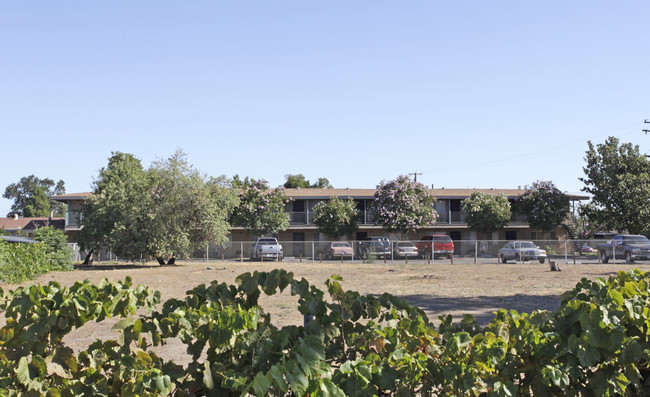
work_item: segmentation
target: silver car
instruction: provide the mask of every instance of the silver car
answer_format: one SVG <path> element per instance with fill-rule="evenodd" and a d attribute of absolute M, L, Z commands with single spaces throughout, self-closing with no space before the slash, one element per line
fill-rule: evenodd
<path fill-rule="evenodd" d="M 393 255 L 396 257 L 416 257 L 419 255 L 418 248 L 412 242 L 400 241 L 394 244 Z"/>
<path fill-rule="evenodd" d="M 498 251 L 498 257 L 502 263 L 507 263 L 508 260 L 514 260 L 517 262 L 528 260 L 537 260 L 541 263 L 544 263 L 547 258 L 547 254 L 546 251 L 541 249 L 532 242 L 530 241 L 511 241 L 506 243 L 506 245 Z"/>

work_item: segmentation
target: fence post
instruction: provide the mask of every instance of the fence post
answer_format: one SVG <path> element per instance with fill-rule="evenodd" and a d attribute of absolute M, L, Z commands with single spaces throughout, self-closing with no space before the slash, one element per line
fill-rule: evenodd
<path fill-rule="evenodd" d="M 475 252 L 474 261 L 475 265 L 477 263 L 478 251 L 478 241 L 475 241 Z"/>
<path fill-rule="evenodd" d="M 312 243 L 312 263 L 315 262 L 315 244 L 313 240 Z"/>
<path fill-rule="evenodd" d="M 243 242 L 240 242 L 240 262 L 243 262 Z"/>
<path fill-rule="evenodd" d="M 565 238 L 564 244 L 565 248 L 564 246 L 565 254 L 565 264 L 568 264 L 568 252 L 567 241 Z"/>
<path fill-rule="evenodd" d="M 209 244 L 206 245 L 206 250 L 205 261 L 208 262 L 209 260 Z"/>
<path fill-rule="evenodd" d="M 299 261 L 299 263 L 302 263 L 302 252 L 300 252 Z"/>

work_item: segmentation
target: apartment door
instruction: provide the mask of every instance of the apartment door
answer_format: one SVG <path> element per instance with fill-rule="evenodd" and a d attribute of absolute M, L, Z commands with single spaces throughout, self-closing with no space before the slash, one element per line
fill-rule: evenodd
<path fill-rule="evenodd" d="M 304 255 L 305 243 L 304 244 L 305 238 L 305 233 L 303 232 L 294 232 L 293 235 L 293 255 L 297 258 Z"/>
<path fill-rule="evenodd" d="M 454 255 L 460 254 L 460 252 L 462 252 L 460 244 L 461 236 L 462 236 L 460 231 L 450 231 L 449 234 L 450 238 L 454 241 Z"/>

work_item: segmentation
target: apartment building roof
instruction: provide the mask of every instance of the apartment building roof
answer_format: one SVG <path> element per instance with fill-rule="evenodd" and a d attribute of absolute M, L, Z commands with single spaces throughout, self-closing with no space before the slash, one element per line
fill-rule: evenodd
<path fill-rule="evenodd" d="M 326 189 L 318 188 L 289 188 L 285 190 L 287 196 L 297 199 L 327 199 L 331 197 L 341 197 L 345 198 L 350 197 L 358 199 L 372 199 L 377 189 L 339 188 Z M 427 189 L 430 194 L 439 199 L 463 199 L 469 197 L 473 192 L 478 191 L 488 194 L 495 195 L 504 195 L 510 199 L 514 199 L 524 194 L 525 189 L 507 189 L 485 188 L 480 189 L 472 188 L 439 188 L 437 189 Z M 83 200 L 93 194 L 92 192 L 81 192 L 54 196 L 51 198 L 57 201 L 79 200 Z M 590 196 L 574 194 L 567 194 L 570 200 L 588 200 Z"/>

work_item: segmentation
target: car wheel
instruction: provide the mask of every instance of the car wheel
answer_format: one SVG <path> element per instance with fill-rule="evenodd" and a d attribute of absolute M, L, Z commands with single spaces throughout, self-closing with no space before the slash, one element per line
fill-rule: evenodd
<path fill-rule="evenodd" d="M 609 260 L 607 256 L 605 251 L 601 251 L 599 255 L 602 263 L 607 264 Z"/>
<path fill-rule="evenodd" d="M 628 252 L 630 251 L 626 252 L 625 257 L 627 263 L 632 263 L 633 261 L 632 257 L 630 252 Z"/>
<path fill-rule="evenodd" d="M 505 264 L 507 263 L 507 259 L 506 258 L 502 253 L 500 257 L 501 263 Z"/>
<path fill-rule="evenodd" d="M 545 263 L 545 259 L 544 258 L 540 258 L 539 261 L 540 265 L 541 264 Z"/>

